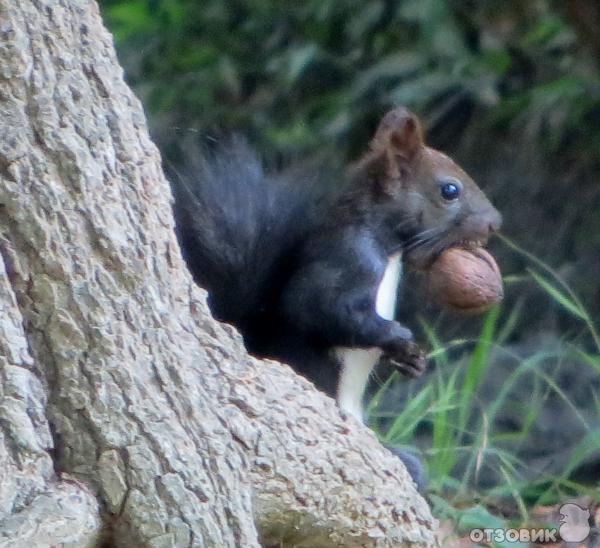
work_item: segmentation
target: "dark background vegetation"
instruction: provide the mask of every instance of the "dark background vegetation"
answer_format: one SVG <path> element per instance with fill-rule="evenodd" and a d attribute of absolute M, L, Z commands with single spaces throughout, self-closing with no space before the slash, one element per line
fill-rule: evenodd
<path fill-rule="evenodd" d="M 303 2 L 264 0 L 237 1 L 211 0 L 104 0 L 100 3 L 116 40 L 127 77 L 145 104 L 154 137 L 164 150 L 190 133 L 214 135 L 235 131 L 247 135 L 266 155 L 303 156 L 325 152 L 353 160 L 363 151 L 381 114 L 394 105 L 406 104 L 424 119 L 430 143 L 452 154 L 475 177 L 505 215 L 504 233 L 561 271 L 594 310 L 600 312 L 600 34 L 600 6 L 596 0 L 545 1 L 445 0 L 310 0 Z M 524 320 L 561 321 L 537 309 Z M 518 271 L 520 263 L 502 261 L 505 272 Z"/>
<path fill-rule="evenodd" d="M 475 178 L 504 215 L 503 233 L 530 253 L 546 262 L 580 297 L 594 323 L 600 316 L 600 4 L 597 0 L 367 0 L 307 0 L 303 2 L 267 0 L 101 0 L 104 16 L 115 37 L 127 78 L 145 104 L 154 138 L 164 152 L 191 134 L 209 138 L 232 132 L 245 134 L 268 158 L 338 158 L 345 162 L 356 159 L 364 149 L 382 113 L 397 104 L 407 105 L 423 118 L 430 144 L 452 155 Z M 491 244 L 507 278 L 507 296 L 503 314 L 513 313 L 502 342 L 515 355 L 525 357 L 574 345 L 598 360 L 591 332 L 576 314 L 543 291 L 527 273 L 532 261 L 498 241 Z M 576 420 L 548 396 L 520 448 L 527 479 L 558 473 L 570 456 L 559 456 L 599 426 L 597 392 L 600 367 L 584 369 L 576 360 L 564 358 L 550 376 L 568 407 L 578 409 Z M 523 431 L 522 421 L 537 386 L 534 381 L 517 383 L 511 407 L 498 419 L 501 432 Z M 424 318 L 436 323 L 437 335 L 445 340 L 480 331 L 481 320 L 437 319 L 438 312 L 427 307 Z M 569 478 L 583 477 L 583 483 L 597 486 L 600 476 L 599 447 L 593 448 Z M 479 398 L 494 398 L 512 368 L 497 356 Z M 409 311 L 424 310 L 420 293 L 408 285 Z M 482 483 L 504 482 L 497 470 Z M 416 434 L 430 431 L 412 426 Z"/>

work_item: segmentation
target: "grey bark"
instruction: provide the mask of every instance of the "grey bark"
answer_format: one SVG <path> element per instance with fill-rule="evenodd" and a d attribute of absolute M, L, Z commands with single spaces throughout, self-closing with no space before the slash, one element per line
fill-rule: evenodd
<path fill-rule="evenodd" d="M 212 320 L 203 291 L 194 286 L 182 261 L 173 231 L 169 189 L 161 170 L 159 154 L 149 138 L 141 106 L 124 83 L 109 34 L 103 28 L 96 3 L 83 0 L 0 0 L 0 546 L 92 546 L 101 539 L 115 546 L 251 546 L 279 544 L 301 546 L 434 546 L 436 523 L 398 460 L 378 444 L 371 432 L 338 412 L 334 403 L 285 366 L 248 357 L 235 330 Z"/>

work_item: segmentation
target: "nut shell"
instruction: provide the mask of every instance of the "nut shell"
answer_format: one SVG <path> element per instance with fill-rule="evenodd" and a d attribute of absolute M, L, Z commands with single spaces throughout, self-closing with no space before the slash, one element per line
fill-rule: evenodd
<path fill-rule="evenodd" d="M 502 300 L 504 294 L 501 273 L 495 260 L 488 252 L 481 248 L 474 249 L 450 248 L 443 252 L 431 266 L 426 274 L 426 282 L 429 295 L 439 305 L 457 312 L 470 313 L 479 313 L 484 312 Z"/>

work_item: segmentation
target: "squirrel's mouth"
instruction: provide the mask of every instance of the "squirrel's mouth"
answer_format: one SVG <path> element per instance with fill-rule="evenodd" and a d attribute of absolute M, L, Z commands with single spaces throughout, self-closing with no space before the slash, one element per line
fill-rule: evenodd
<path fill-rule="evenodd" d="M 448 239 L 441 237 L 436 241 L 425 244 L 421 246 L 415 246 L 404 251 L 403 256 L 403 261 L 409 269 L 417 271 L 423 271 L 428 269 L 444 251 L 450 248 L 457 247 L 472 251 L 482 248 L 486 246 L 488 238 L 470 239 Z"/>
<path fill-rule="evenodd" d="M 483 239 L 469 240 L 465 239 L 458 242 L 453 245 L 447 247 L 461 247 L 468 250 L 473 250 L 484 247 L 487 243 L 487 239 Z"/>

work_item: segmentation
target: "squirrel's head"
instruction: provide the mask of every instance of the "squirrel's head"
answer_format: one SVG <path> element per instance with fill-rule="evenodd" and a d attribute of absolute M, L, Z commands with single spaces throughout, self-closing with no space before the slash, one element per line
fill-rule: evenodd
<path fill-rule="evenodd" d="M 491 233 L 498 230 L 501 224 L 501 216 L 474 181 L 456 164 L 448 156 L 425 145 L 421 126 L 416 116 L 402 106 L 387 113 L 383 118 L 371 143 L 370 151 L 359 164 L 359 170 L 366 174 L 373 198 L 382 206 L 386 223 L 402 241 L 405 261 L 416 268 L 424 267 L 446 248 L 457 244 L 468 245 L 484 245 Z"/>

